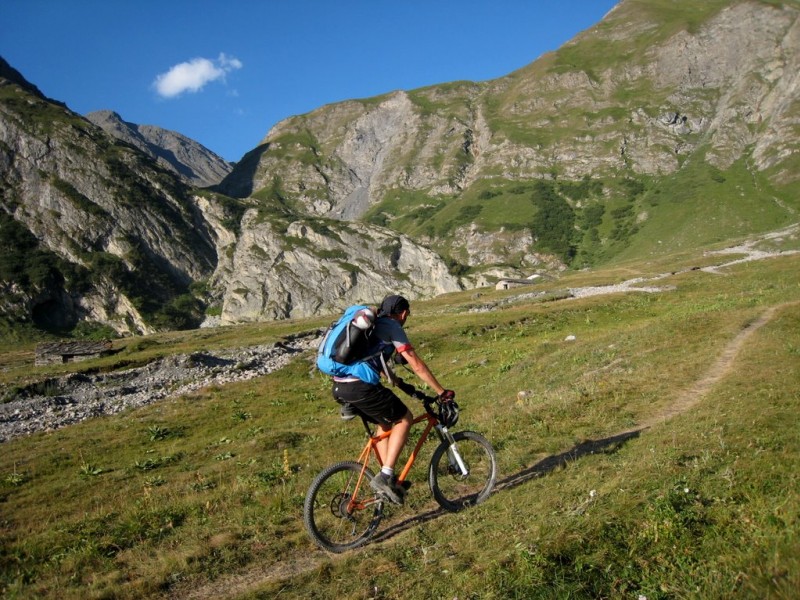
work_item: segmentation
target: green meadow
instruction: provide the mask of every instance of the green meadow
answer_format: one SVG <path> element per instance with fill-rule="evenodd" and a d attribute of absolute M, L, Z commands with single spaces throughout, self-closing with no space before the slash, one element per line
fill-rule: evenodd
<path fill-rule="evenodd" d="M 213 387 L 134 410 L 4 442 L 0 462 L 0 584 L 5 598 L 496 598 L 793 598 L 800 587 L 800 427 L 800 288 L 797 233 L 755 245 L 779 254 L 709 272 L 699 268 L 734 261 L 738 256 L 686 251 L 619 262 L 591 271 L 568 271 L 555 280 L 503 291 L 471 290 L 416 303 L 407 328 L 414 344 L 444 384 L 455 389 L 463 412 L 457 428 L 482 432 L 496 447 L 500 469 L 497 490 L 483 505 L 455 514 L 439 510 L 426 486 L 426 466 L 435 444 L 428 443 L 410 478 L 414 483 L 405 507 L 392 509 L 372 542 L 357 551 L 335 556 L 316 548 L 303 529 L 302 506 L 308 484 L 326 464 L 355 457 L 365 438 L 360 423 L 342 423 L 325 378 L 313 368 L 311 352 L 297 357 L 288 367 L 258 379 Z M 3 391 L 68 371 L 124 369 L 170 354 L 268 343 L 327 324 L 328 318 L 181 332 L 115 341 L 120 353 L 96 361 L 56 367 L 33 367 L 33 346 L 7 347 L 0 356 Z M 565 290 L 618 283 L 639 276 L 662 292 L 629 292 L 565 299 Z"/>

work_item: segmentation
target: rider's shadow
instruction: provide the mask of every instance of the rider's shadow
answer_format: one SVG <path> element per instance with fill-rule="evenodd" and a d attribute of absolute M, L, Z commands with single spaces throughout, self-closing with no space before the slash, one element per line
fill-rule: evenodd
<path fill-rule="evenodd" d="M 585 456 L 595 454 L 613 454 L 621 448 L 628 440 L 639 437 L 644 428 L 621 433 L 607 438 L 596 440 L 587 440 L 562 453 L 546 457 L 530 467 L 497 482 L 492 495 L 504 490 L 516 487 L 536 478 L 542 477 Z M 407 530 L 416 525 L 431 521 L 450 512 L 438 507 L 437 509 L 413 516 L 382 530 L 372 540 L 376 542 L 387 540 L 402 532 Z"/>

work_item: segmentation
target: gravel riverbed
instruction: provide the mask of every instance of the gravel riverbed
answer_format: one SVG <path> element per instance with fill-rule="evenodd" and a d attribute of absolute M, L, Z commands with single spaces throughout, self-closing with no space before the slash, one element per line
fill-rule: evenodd
<path fill-rule="evenodd" d="M 0 442 L 40 431 L 49 431 L 94 417 L 113 414 L 129 409 L 143 406 L 170 397 L 175 397 L 213 385 L 219 385 L 246 380 L 265 375 L 283 367 L 298 353 L 317 346 L 321 332 L 313 332 L 268 345 L 255 346 L 220 352 L 198 352 L 186 355 L 174 355 L 158 359 L 141 367 L 107 373 L 91 374 L 77 373 L 51 379 L 19 391 L 17 399 L 0 405 Z"/>
<path fill-rule="evenodd" d="M 288 337 L 274 344 L 255 346 L 217 352 L 202 352 L 164 357 L 141 367 L 100 374 L 75 373 L 41 382 L 19 391 L 13 401 L 0 404 L 0 442 L 36 432 L 53 430 L 94 417 L 113 414 L 171 397 L 175 397 L 213 385 L 222 385 L 265 375 L 283 367 L 297 354 L 317 347 L 323 331 L 312 331 Z M 648 285 L 685 271 L 698 270 L 721 276 L 723 268 L 744 262 L 799 253 L 795 250 L 771 252 L 755 248 L 758 241 L 797 236 L 799 226 L 795 224 L 782 230 L 765 235 L 758 239 L 708 254 L 722 257 L 734 255 L 733 259 L 709 266 L 688 268 L 678 272 L 665 273 L 650 277 L 641 277 L 610 285 L 567 289 L 563 291 L 565 299 L 617 293 L 657 293 L 672 290 L 673 286 L 658 286 Z M 471 313 L 495 310 L 506 304 L 529 300 L 546 292 L 524 292 L 504 299 L 472 308 Z"/>

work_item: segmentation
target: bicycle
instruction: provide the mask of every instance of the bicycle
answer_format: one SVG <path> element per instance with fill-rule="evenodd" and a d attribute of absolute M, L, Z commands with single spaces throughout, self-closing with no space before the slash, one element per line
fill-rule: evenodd
<path fill-rule="evenodd" d="M 339 553 L 362 546 L 374 535 L 384 515 L 383 510 L 386 499 L 372 490 L 369 484 L 374 475 L 369 463 L 374 456 L 380 470 L 381 460 L 376 448 L 378 442 L 389 436 L 390 432 L 375 435 L 366 419 L 362 418 L 368 439 L 357 460 L 338 462 L 323 469 L 311 483 L 304 504 L 304 522 L 309 535 L 318 546 L 333 553 Z M 496 455 L 491 443 L 478 433 L 471 431 L 450 432 L 434 407 L 439 408 L 438 399 L 414 390 L 410 395 L 422 401 L 426 412 L 413 419 L 412 426 L 425 422 L 425 428 L 396 480 L 406 491 L 410 486 L 407 477 L 431 431 L 435 431 L 440 441 L 431 458 L 428 473 L 428 483 L 434 499 L 445 510 L 455 512 L 480 503 L 487 499 L 493 490 L 497 476 Z"/>

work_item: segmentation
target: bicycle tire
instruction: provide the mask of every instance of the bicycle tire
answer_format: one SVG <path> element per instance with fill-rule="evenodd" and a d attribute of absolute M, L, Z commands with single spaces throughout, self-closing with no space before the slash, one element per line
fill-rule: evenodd
<path fill-rule="evenodd" d="M 497 468 L 495 451 L 489 441 L 479 434 L 471 431 L 462 431 L 452 434 L 459 453 L 469 470 L 469 474 L 465 477 L 460 474 L 456 466 L 452 464 L 448 454 L 450 443 L 445 441 L 438 446 L 432 456 L 429 469 L 429 485 L 434 498 L 439 505 L 446 510 L 456 512 L 468 507 L 479 504 L 488 498 L 495 486 L 497 475 Z"/>
<path fill-rule="evenodd" d="M 318 474 L 308 489 L 304 505 L 304 522 L 309 535 L 318 546 L 333 553 L 339 553 L 361 546 L 373 535 L 383 516 L 383 503 L 380 501 L 346 514 L 345 508 L 355 486 L 363 467 L 359 462 L 345 461 L 328 466 Z M 374 477 L 371 469 L 366 469 L 361 489 L 370 500 L 374 497 L 368 483 Z"/>

